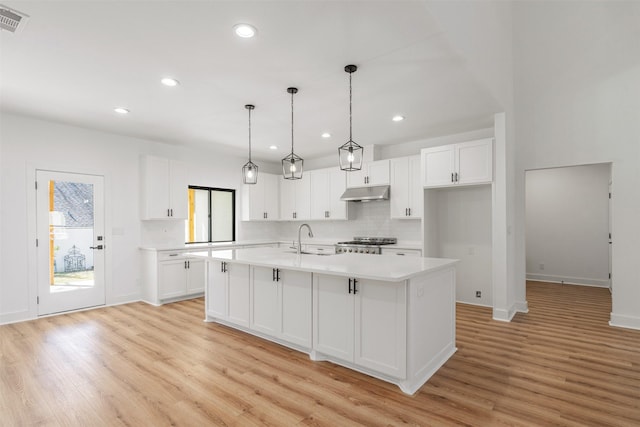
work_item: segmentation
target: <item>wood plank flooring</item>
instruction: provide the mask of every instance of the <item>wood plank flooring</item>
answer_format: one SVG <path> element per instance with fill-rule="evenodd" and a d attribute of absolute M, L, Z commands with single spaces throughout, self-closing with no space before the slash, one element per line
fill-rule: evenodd
<path fill-rule="evenodd" d="M 241 426 L 389 426 L 406 425 L 537 426 L 556 425 L 579 426 L 640 426 L 640 332 L 609 327 L 610 297 L 607 289 L 529 282 L 527 291 L 530 313 L 517 315 L 512 323 L 493 322 L 489 308 L 457 304 L 457 352 L 415 396 L 404 395 L 397 387 L 327 362 L 311 362 L 308 356 L 222 326 L 203 322 L 203 299 L 198 299 L 156 307 L 138 303 L 74 313 L 15 324 L 0 326 L 0 426 L 195 426 L 218 425 Z"/>

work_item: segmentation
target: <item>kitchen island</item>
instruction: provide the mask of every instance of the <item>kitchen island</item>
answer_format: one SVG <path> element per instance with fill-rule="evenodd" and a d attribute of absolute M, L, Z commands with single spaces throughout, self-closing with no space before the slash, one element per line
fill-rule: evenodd
<path fill-rule="evenodd" d="M 455 260 L 434 258 L 400 257 L 392 255 L 339 254 L 329 255 L 301 254 L 279 248 L 256 248 L 231 250 L 188 252 L 189 257 L 204 257 L 207 261 L 207 285 L 205 291 L 206 321 L 218 322 L 309 354 L 312 360 L 326 360 L 398 385 L 403 392 L 413 395 L 455 352 Z"/>

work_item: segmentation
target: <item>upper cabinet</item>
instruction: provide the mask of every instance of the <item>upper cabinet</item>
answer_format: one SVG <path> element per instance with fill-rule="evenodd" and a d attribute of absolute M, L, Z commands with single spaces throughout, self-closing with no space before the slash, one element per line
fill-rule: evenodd
<path fill-rule="evenodd" d="M 188 185 L 186 165 L 180 162 L 153 156 L 142 156 L 141 161 L 141 219 L 145 220 L 166 219 L 188 219 Z"/>
<path fill-rule="evenodd" d="M 420 171 L 421 159 L 419 154 L 414 156 L 390 159 L 390 183 L 391 187 L 390 208 L 390 214 L 392 219 L 421 219 L 423 209 L 422 186 L 420 182 Z"/>
<path fill-rule="evenodd" d="M 280 218 L 284 220 L 308 220 L 310 217 L 311 195 L 310 175 L 308 172 L 303 174 L 301 179 L 295 180 L 280 179 Z"/>
<path fill-rule="evenodd" d="M 390 181 L 390 160 L 378 160 L 380 161 L 375 161 L 363 163 L 361 170 L 347 173 L 347 187 L 351 188 L 384 185 L 389 185 Z"/>
<path fill-rule="evenodd" d="M 265 173 L 261 172 L 258 177 L 257 184 L 244 184 L 242 191 L 243 202 L 242 217 L 243 221 L 255 220 L 266 221 L 279 220 L 279 194 L 278 179 L 280 175 Z"/>
<path fill-rule="evenodd" d="M 348 219 L 348 203 L 340 200 L 340 199 L 346 188 L 346 179 L 345 172 L 336 167 L 323 169 L 313 170 L 309 172 L 310 182 L 310 191 L 312 196 L 310 201 L 311 205 L 310 218 L 314 220 L 343 220 Z"/>
<path fill-rule="evenodd" d="M 452 186 L 459 185 L 470 185 L 491 183 L 493 179 L 493 138 L 485 139 L 450 145 L 422 149 L 421 154 L 422 158 L 423 176 L 422 183 L 425 188 Z"/>

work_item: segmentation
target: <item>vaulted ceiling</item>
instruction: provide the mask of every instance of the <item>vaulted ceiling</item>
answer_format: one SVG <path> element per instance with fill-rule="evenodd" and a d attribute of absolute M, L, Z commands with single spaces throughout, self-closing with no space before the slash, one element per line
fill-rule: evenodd
<path fill-rule="evenodd" d="M 349 123 L 347 63 L 359 66 L 353 77 L 353 137 L 360 145 L 401 143 L 491 125 L 491 114 L 502 110 L 498 102 L 474 76 L 429 11 L 428 1 L 86 1 L 7 1 L 3 4 L 30 16 L 19 33 L 0 32 L 0 108 L 5 111 L 152 140 L 245 155 L 248 141 L 247 103 L 257 105 L 252 114 L 252 139 L 255 158 L 276 161 L 291 151 L 291 121 L 289 85 L 300 89 L 294 98 L 294 133 L 296 153 L 308 159 L 331 154 L 348 139 Z M 249 23 L 259 30 L 250 40 L 237 37 L 232 30 L 236 23 Z M 174 76 L 181 84 L 172 88 L 161 85 L 161 77 Z M 127 115 L 116 114 L 113 110 L 117 105 L 131 110 Z M 402 122 L 392 122 L 393 115 L 406 116 Z M 333 135 L 322 139 L 323 131 Z"/>

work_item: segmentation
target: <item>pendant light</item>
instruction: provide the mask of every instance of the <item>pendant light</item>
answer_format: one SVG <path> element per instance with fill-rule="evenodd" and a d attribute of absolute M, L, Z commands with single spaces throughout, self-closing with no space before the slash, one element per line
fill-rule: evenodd
<path fill-rule="evenodd" d="M 352 82 L 351 84 L 352 75 L 357 69 L 357 65 L 347 65 L 344 69 L 349 75 L 349 141 L 338 148 L 340 169 L 347 171 L 356 171 L 362 169 L 363 147 L 353 141 L 352 136 Z"/>
<path fill-rule="evenodd" d="M 294 123 L 293 118 L 293 95 L 299 90 L 294 87 L 288 87 L 287 92 L 291 94 L 291 152 L 289 155 L 282 159 L 282 166 L 284 179 L 294 180 L 302 178 L 304 160 L 294 153 L 294 140 L 293 127 Z"/>
<path fill-rule="evenodd" d="M 248 104 L 244 106 L 248 110 L 249 120 L 249 161 L 244 165 L 242 169 L 243 177 L 243 184 L 257 184 L 258 166 L 254 164 L 251 160 L 251 112 L 256 106 Z"/>

